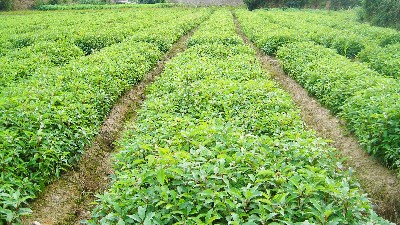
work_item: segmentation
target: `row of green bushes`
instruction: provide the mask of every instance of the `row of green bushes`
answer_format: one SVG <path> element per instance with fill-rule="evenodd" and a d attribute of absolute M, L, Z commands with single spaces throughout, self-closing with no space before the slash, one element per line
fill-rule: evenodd
<path fill-rule="evenodd" d="M 342 168 L 334 149 L 328 147 L 326 142 L 317 138 L 311 131 L 307 131 L 291 98 L 265 74 L 255 56 L 255 51 L 243 43 L 235 32 L 231 12 L 223 10 L 216 12 L 194 35 L 189 41 L 189 49 L 170 61 L 161 75 L 147 91 L 147 96 L 135 122 L 130 125 L 119 144 L 120 151 L 115 158 L 115 177 L 110 190 L 99 196 L 99 203 L 87 224 L 220 224 L 245 225 L 268 224 L 389 224 L 375 215 L 366 197 L 359 192 L 357 183 Z"/>
<path fill-rule="evenodd" d="M 164 8 L 173 7 L 177 5 L 170 3 L 165 3 L 165 0 L 140 0 L 136 2 L 130 2 L 133 3 L 139 3 L 137 4 L 115 4 L 107 2 L 85 1 L 81 1 L 77 3 L 71 3 L 67 4 L 63 3 L 51 4 L 41 4 L 34 7 L 35 9 L 44 11 L 53 10 L 91 10 L 108 9 L 131 8 L 145 8 L 149 7 L 156 8 Z M 156 4 L 150 6 L 146 4 Z"/>
<path fill-rule="evenodd" d="M 123 42 L 104 48 L 94 54 L 71 61 L 64 67 L 41 68 L 35 75 L 23 82 L 4 88 L 0 94 L 0 169 L 0 223 L 17 222 L 18 216 L 30 212 L 26 207 L 27 200 L 35 197 L 38 192 L 49 182 L 71 166 L 76 161 L 97 132 L 103 120 L 119 96 L 137 82 L 150 70 L 166 51 L 166 46 L 170 46 L 182 36 L 202 21 L 209 11 L 204 10 L 176 9 L 160 12 L 160 17 L 168 17 L 168 14 L 180 14 L 180 18 L 175 19 L 165 24 L 160 24 L 144 32 L 148 39 L 131 37 Z M 155 42 L 155 38 L 162 41 Z"/>
<path fill-rule="evenodd" d="M 361 0 L 244 0 L 244 2 L 247 6 L 249 10 L 253 10 L 257 8 L 274 8 L 278 7 L 283 8 L 281 7 L 298 8 L 315 8 L 338 9 L 346 9 L 361 5 Z"/>
<path fill-rule="evenodd" d="M 40 67 L 62 66 L 71 60 L 84 56 L 84 52 L 78 47 L 72 43 L 69 43 L 65 41 L 49 42 L 38 42 L 32 46 L 18 50 L 11 55 L 0 57 L 0 87 L 3 88 L 28 77 L 35 73 Z"/>
<path fill-rule="evenodd" d="M 257 45 L 261 49 L 268 55 L 274 55 L 279 47 L 287 43 L 298 41 L 313 41 L 318 44 L 334 49 L 340 54 L 350 58 L 356 57 L 360 60 L 366 63 L 383 75 L 395 77 L 399 76 L 399 69 L 398 44 L 400 41 L 400 32 L 387 28 L 379 28 L 359 23 L 355 21 L 355 15 L 350 17 L 344 12 L 339 12 L 329 13 L 325 11 L 287 11 L 275 10 L 251 12 L 244 10 L 237 10 L 236 12 L 245 32 Z M 299 19 L 293 20 L 294 16 Z"/>
<path fill-rule="evenodd" d="M 245 33 L 267 54 L 276 54 L 281 61 L 286 71 L 331 110 L 342 115 L 348 122 L 349 129 L 355 133 L 368 152 L 380 159 L 391 168 L 400 168 L 400 136 L 398 132 L 400 128 L 398 121 L 400 114 L 399 105 L 396 101 L 400 85 L 398 79 L 386 77 L 367 67 L 372 67 L 385 75 L 398 77 L 398 44 L 386 45 L 385 44 L 398 41 L 399 33 L 387 28 L 372 29 L 374 35 L 368 37 L 367 30 L 350 32 L 358 27 L 354 25 L 336 25 L 342 27 L 351 27 L 347 30 L 340 31 L 331 28 L 342 19 L 332 22 L 324 22 L 323 11 L 319 23 L 324 24 L 320 26 L 306 21 L 314 21 L 314 17 L 307 17 L 307 14 L 314 15 L 320 12 L 283 12 L 279 14 L 274 11 L 262 12 L 264 11 L 250 12 L 243 10 L 237 10 L 236 13 Z M 359 58 L 367 63 L 353 62 L 336 53 L 349 57 L 360 54 Z M 295 23 L 288 18 L 295 15 L 302 15 Z M 369 90 L 375 97 L 361 91 L 370 88 L 376 88 Z M 358 104 L 352 101 L 356 98 L 361 98 Z M 319 45 L 309 42 L 302 42 L 311 40 L 324 46 Z M 347 32 L 351 33 L 346 40 L 344 36 Z M 334 13 L 339 15 L 344 13 Z"/>
<path fill-rule="evenodd" d="M 321 102 L 334 112 L 338 114 L 347 121 L 347 126 L 358 138 L 360 142 L 370 154 L 381 160 L 390 168 L 400 168 L 400 102 L 398 101 L 400 96 L 400 82 L 398 79 L 383 77 L 363 64 L 356 62 L 352 62 L 344 57 L 339 55 L 334 51 L 310 42 L 298 42 L 296 43 L 291 43 L 279 48 L 277 55 L 283 66 L 285 71 L 296 80 Z"/>
<path fill-rule="evenodd" d="M 63 66 L 71 60 L 91 54 L 103 48 L 122 41 L 126 38 L 130 38 L 137 33 L 147 33 L 146 30 L 150 30 L 154 33 L 154 26 L 173 21 L 180 16 L 185 15 L 184 12 L 178 12 L 168 9 L 162 11 L 164 15 L 160 14 L 161 8 L 149 11 L 137 11 L 109 16 L 103 16 L 92 25 L 90 23 L 86 25 L 79 23 L 68 26 L 68 32 L 65 32 L 64 27 L 57 23 L 55 25 L 50 21 L 40 24 L 48 29 L 40 29 L 35 32 L 26 27 L 27 33 L 23 33 L 11 35 L 9 38 L 3 37 L 5 42 L 8 41 L 15 44 L 9 46 L 10 50 L 7 52 L 3 51 L 4 55 L 0 59 L 0 87 L 9 86 L 16 82 L 27 79 L 31 76 L 41 67 Z M 64 14 L 63 16 L 73 16 L 76 21 L 85 20 L 88 15 L 82 16 L 74 12 Z M 98 27 L 106 27 L 110 20 L 116 20 L 112 28 L 101 29 Z M 91 12 L 87 14 L 91 17 L 97 17 L 102 15 L 102 12 Z M 35 14 L 30 16 L 25 16 L 34 20 L 39 14 Z M 134 22 L 126 23 L 133 17 L 135 18 Z M 59 30 L 53 27 L 59 25 Z M 25 40 L 23 43 L 15 40 Z M 18 24 L 15 20 L 11 24 Z M 0 29 L 0 32 L 9 27 Z M 70 24 L 74 21 L 68 21 Z M 151 16 L 152 20 L 148 20 Z M 84 29 L 87 25 L 88 29 Z"/>
<path fill-rule="evenodd" d="M 0 0 L 0 11 L 5 11 L 26 9 L 49 10 L 77 10 L 100 9 L 106 9 L 129 8 L 134 8 L 147 7 L 139 4 L 157 4 L 157 7 L 169 7 L 174 5 L 172 4 L 164 4 L 167 2 L 164 0 L 133 0 L 129 2 L 136 4 L 116 4 L 111 0 L 32 0 L 28 1 L 12 0 Z"/>
<path fill-rule="evenodd" d="M 381 74 L 397 78 L 400 78 L 400 43 L 389 45 L 383 47 L 379 46 L 373 45 L 368 46 L 358 54 L 358 59 L 366 63 L 373 69 L 377 71 Z"/>
<path fill-rule="evenodd" d="M 338 10 L 339 9 L 346 9 L 353 8 L 357 6 L 361 6 L 359 10 L 359 19 L 369 22 L 375 25 L 395 28 L 399 30 L 400 28 L 400 22 L 398 18 L 400 18 L 400 5 L 398 0 L 243 0 L 249 10 L 253 10 L 259 8 L 273 8 L 277 7 L 304 8 L 321 8 Z"/>
<path fill-rule="evenodd" d="M 133 11 L 115 11 L 113 15 L 107 15 L 103 12 L 94 11 L 85 13 L 74 11 L 60 13 L 46 12 L 38 12 L 22 15 L 8 15 L 2 19 L 3 24 L 0 25 L 0 55 L 5 56 L 9 54 L 15 55 L 15 50 L 33 45 L 37 42 L 46 41 L 67 41 L 75 44 L 84 50 L 87 55 L 106 46 L 120 41 L 134 32 L 138 32 L 141 29 L 162 23 L 166 23 L 170 19 L 176 18 L 180 16 L 179 12 L 174 14 L 168 13 L 168 18 L 161 18 L 158 14 L 160 9 L 153 10 Z M 154 20 L 147 20 L 148 17 L 154 17 Z M 50 15 L 53 20 L 48 20 Z M 98 18 L 93 21 L 93 17 Z"/>
<path fill-rule="evenodd" d="M 276 11 L 274 10 L 265 12 L 259 11 L 256 13 L 250 13 L 242 10 L 237 12 L 239 19 L 243 25 L 245 31 L 251 39 L 255 41 L 258 47 L 262 49 L 266 54 L 271 55 L 275 54 L 278 48 L 286 43 L 297 41 L 301 41 L 312 40 L 327 47 L 331 47 L 337 50 L 337 52 L 348 57 L 353 57 L 364 48 L 364 40 L 361 36 L 357 35 L 350 31 L 340 30 L 317 24 L 310 22 L 307 16 L 308 12 L 288 12 Z M 300 18 L 296 20 L 292 20 L 293 16 Z M 317 12 L 310 14 L 319 14 Z"/>

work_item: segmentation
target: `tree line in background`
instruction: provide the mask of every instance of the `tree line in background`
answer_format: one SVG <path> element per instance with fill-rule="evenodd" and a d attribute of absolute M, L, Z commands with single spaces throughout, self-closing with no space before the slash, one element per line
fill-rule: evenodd
<path fill-rule="evenodd" d="M 375 25 L 381 26 L 392 27 L 400 31 L 400 0 L 363 0 L 362 5 L 362 9 L 359 14 L 360 15 L 360 19 L 364 21 L 368 21 Z"/>

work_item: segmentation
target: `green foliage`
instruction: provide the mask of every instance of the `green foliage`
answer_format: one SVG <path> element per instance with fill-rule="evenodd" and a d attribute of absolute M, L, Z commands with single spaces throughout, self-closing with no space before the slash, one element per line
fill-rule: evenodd
<path fill-rule="evenodd" d="M 50 10 L 89 10 L 108 9 L 112 9 L 133 8 L 168 8 L 176 6 L 174 5 L 176 4 L 168 3 L 159 3 L 150 5 L 140 4 L 102 4 L 98 3 L 96 4 L 80 4 L 58 5 L 50 5 L 46 4 L 36 7 L 37 10 L 41 10 L 45 11 Z"/>
<path fill-rule="evenodd" d="M 188 42 L 188 46 L 192 46 L 200 44 L 213 43 L 217 43 L 227 45 L 231 45 L 235 46 L 239 43 L 242 43 L 242 39 L 236 35 L 235 27 L 233 23 L 232 24 L 233 17 L 231 14 L 227 15 L 221 11 L 216 11 L 210 19 L 203 23 L 201 27 L 198 30 L 191 38 Z M 215 33 L 217 29 L 220 35 L 216 36 Z"/>
<path fill-rule="evenodd" d="M 29 24 L 18 33 L 12 29 L 0 29 L 0 32 L 4 30 L 8 30 L 10 34 L 4 36 L 4 50 L 3 55 L 0 59 L 0 86 L 2 87 L 11 85 L 22 80 L 27 79 L 38 71 L 39 67 L 47 67 L 62 66 L 68 63 L 70 60 L 94 53 L 101 49 L 129 38 L 139 41 L 145 41 L 150 42 L 149 38 L 152 37 L 153 41 L 157 41 L 163 51 L 169 49 L 173 42 L 192 26 L 190 15 L 185 14 L 184 9 L 181 13 L 173 9 L 154 9 L 150 11 L 139 11 L 135 13 L 130 12 L 124 13 L 116 13 L 112 17 L 108 16 L 104 16 L 100 19 L 94 21 L 92 18 L 102 15 L 102 13 L 96 12 L 85 13 L 83 17 L 81 13 L 67 12 L 63 15 L 74 17 L 78 22 L 68 17 L 62 22 L 54 23 L 47 21 L 43 21 L 40 14 L 31 15 L 31 19 L 43 22 L 39 28 L 37 24 Z M 188 23 L 183 23 L 175 22 L 179 16 L 182 19 L 188 19 Z M 22 21 L 5 21 L 9 25 L 14 25 Z M 126 23 L 133 16 L 136 18 L 134 22 Z M 105 25 L 111 23 L 114 25 L 108 29 Z M 148 37 L 139 39 L 138 35 Z M 63 22 L 67 24 L 75 23 L 67 27 Z M 159 11 L 163 11 L 164 15 L 162 17 Z M 159 29 L 164 26 L 167 29 Z M 54 14 L 53 12 L 43 14 Z M 33 31 L 35 27 L 37 31 Z M 5 50 L 7 47 L 9 51 Z"/>
<path fill-rule="evenodd" d="M 400 34 L 392 29 L 379 28 L 357 22 L 355 14 L 353 15 L 348 12 L 308 11 L 304 10 L 298 11 L 266 10 L 260 10 L 255 13 L 246 12 L 245 10 L 237 10 L 236 13 L 240 22 L 243 26 L 244 31 L 257 45 L 261 49 L 268 55 L 274 55 L 279 47 L 286 43 L 297 41 L 313 41 L 318 44 L 334 49 L 340 54 L 352 59 L 367 46 L 374 45 L 382 45 L 382 46 L 400 41 Z"/>
<path fill-rule="evenodd" d="M 265 1 L 259 0 L 245 0 L 244 2 L 249 10 L 251 11 L 258 8 L 267 7 L 278 7 L 301 8 L 324 8 L 328 7 L 335 10 L 353 8 L 351 7 L 359 6 L 362 0 L 263 0 Z"/>
<path fill-rule="evenodd" d="M 358 136 L 360 140 L 365 146 L 368 152 L 383 160 L 388 165 L 392 168 L 400 168 L 400 100 L 400 83 L 396 80 L 385 80 L 385 82 L 377 83 L 369 88 L 361 91 L 351 98 L 346 101 L 343 107 L 342 117 L 349 121 L 349 125 L 354 133 Z"/>
<path fill-rule="evenodd" d="M 387 78 L 368 68 L 365 64 L 361 64 L 357 62 L 352 62 L 329 49 L 307 42 L 299 42 L 297 43 L 289 44 L 279 49 L 277 55 L 281 61 L 286 72 L 295 79 L 321 102 L 334 112 L 340 114 L 348 123 L 348 128 L 355 133 L 368 152 L 385 162 L 385 164 L 392 168 L 398 168 L 400 157 L 399 146 L 400 135 L 399 131 L 400 127 L 399 121 L 400 113 L 398 101 L 399 97 L 400 84 L 397 79 Z"/>
<path fill-rule="evenodd" d="M 138 0 L 138 3 L 143 4 L 150 4 L 161 3 L 165 3 L 165 0 Z"/>
<path fill-rule="evenodd" d="M 164 49 L 160 49 L 159 45 L 130 37 L 119 43 L 101 49 L 88 56 L 74 59 L 61 67 L 51 66 L 43 66 L 23 82 L 17 82 L 2 89 L 0 96 L 0 164 L 0 221 L 9 223 L 18 222 L 18 217 L 30 212 L 26 208 L 28 199 L 32 199 L 45 185 L 65 170 L 70 168 L 93 138 L 108 112 L 121 94 L 135 84 L 153 67 L 163 54 Z M 164 9 L 159 17 L 163 19 L 170 18 L 171 25 L 162 24 L 142 32 L 149 36 L 160 39 L 164 46 L 170 46 L 181 36 L 197 25 L 208 14 L 208 10 L 180 9 Z M 52 50 L 47 43 L 43 45 L 32 45 L 38 53 L 51 55 L 50 59 L 57 63 L 65 61 L 52 54 Z M 153 13 L 144 13 L 148 15 L 142 19 L 144 24 L 147 20 L 154 20 Z M 63 51 L 59 42 L 60 49 L 56 48 L 55 52 Z M 22 48 L 21 51 L 32 52 L 28 49 Z M 26 58 L 34 57 L 33 53 Z M 162 32 L 163 28 L 169 32 Z"/>
<path fill-rule="evenodd" d="M 0 109 L 3 113 L 0 118 L 2 130 L 0 136 L 2 149 L 1 154 L 1 182 L 7 189 L 1 190 L 0 202 L 5 202 L 4 196 L 17 190 L 23 190 L 21 197 L 33 197 L 50 179 L 58 175 L 73 163 L 93 137 L 105 116 L 121 93 L 139 80 L 161 56 L 157 47 L 151 44 L 126 42 L 109 48 L 81 61 L 72 62 L 62 70 L 58 69 L 42 70 L 28 81 L 3 90 L 0 96 Z M 12 205 L 4 205 L 5 210 L 15 210 Z M 128 57 L 124 54 L 130 53 Z M 4 214 L 0 214 L 2 219 Z"/>
<path fill-rule="evenodd" d="M 363 224 L 372 223 L 389 224 L 376 216 L 373 212 L 367 198 L 358 192 L 358 184 L 352 180 L 348 172 L 343 171 L 334 149 L 328 147 L 327 143 L 305 129 L 298 112 L 291 98 L 264 74 L 253 50 L 242 43 L 224 42 L 226 35 L 233 33 L 234 29 L 216 29 L 219 25 L 209 21 L 194 34 L 190 47 L 167 64 L 164 72 L 148 90 L 147 98 L 135 121 L 125 133 L 119 144 L 120 151 L 115 158 L 116 176 L 110 190 L 98 197 L 99 204 L 92 213 L 92 218 L 86 224 Z M 231 19 L 229 11 L 217 11 L 210 21 L 218 20 L 222 15 Z M 209 42 L 203 42 L 212 35 Z"/>
<path fill-rule="evenodd" d="M 398 0 L 363 0 L 362 6 L 362 10 L 360 13 L 360 19 L 368 21 L 375 25 L 382 26 L 386 26 L 395 28 L 399 30 L 400 28 L 400 20 L 399 22 L 400 14 L 400 5 Z"/>
<path fill-rule="evenodd" d="M 262 4 L 265 4 L 265 1 L 261 0 L 244 0 L 245 5 L 247 6 L 248 10 L 252 11 L 252 10 L 265 6 Z"/>
<path fill-rule="evenodd" d="M 5 10 L 5 11 L 12 10 L 14 5 L 14 1 L 12 0 L 0 0 L 0 11 Z"/>
<path fill-rule="evenodd" d="M 41 67 L 61 66 L 72 60 L 80 57 L 84 55 L 83 51 L 72 43 L 61 41 L 51 42 L 46 41 L 42 42 L 38 42 L 25 48 L 21 48 L 16 51 L 11 53 L 6 56 L 0 57 L 0 87 L 8 86 L 19 80 L 24 79 L 30 76 Z"/>
<path fill-rule="evenodd" d="M 373 69 L 384 75 L 390 76 L 396 78 L 400 78 L 400 43 L 396 44 L 381 47 L 374 45 L 369 46 L 358 54 L 358 58 L 362 61 L 367 63 Z"/>

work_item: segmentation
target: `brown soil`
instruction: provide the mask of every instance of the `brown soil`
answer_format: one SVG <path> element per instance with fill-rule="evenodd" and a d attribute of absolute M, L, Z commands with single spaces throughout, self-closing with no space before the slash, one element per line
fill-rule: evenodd
<path fill-rule="evenodd" d="M 346 160 L 348 167 L 355 169 L 355 175 L 360 183 L 363 190 L 367 193 L 373 202 L 375 211 L 381 216 L 400 225 L 400 180 L 393 171 L 391 171 L 369 156 L 362 148 L 359 144 L 356 137 L 348 132 L 345 128 L 345 122 L 334 116 L 315 99 L 309 96 L 306 90 L 284 72 L 277 60 L 263 53 L 245 36 L 235 15 L 234 20 L 237 32 L 247 44 L 257 51 L 257 55 L 263 67 L 280 85 L 285 90 L 291 95 L 294 101 L 301 110 L 301 115 L 307 127 L 316 131 L 317 135 L 325 139 L 332 140 L 332 144 Z"/>
<path fill-rule="evenodd" d="M 92 203 L 96 200 L 95 194 L 101 193 L 106 190 L 110 182 L 110 176 L 113 172 L 111 160 L 112 153 L 115 149 L 113 142 L 119 138 L 124 129 L 125 122 L 129 120 L 134 120 L 138 109 L 145 98 L 145 88 L 154 81 L 157 76 L 163 71 L 165 63 L 177 54 L 185 50 L 187 39 L 193 34 L 194 30 L 180 39 L 163 58 L 152 71 L 149 72 L 142 81 L 127 92 L 120 98 L 103 124 L 99 133 L 90 147 L 85 152 L 77 166 L 72 170 L 63 175 L 60 179 L 47 186 L 43 193 L 35 200 L 30 205 L 33 212 L 29 217 L 23 218 L 23 224 L 39 224 L 43 225 L 64 224 L 80 224 L 80 221 L 89 218 L 90 212 L 94 206 Z"/>

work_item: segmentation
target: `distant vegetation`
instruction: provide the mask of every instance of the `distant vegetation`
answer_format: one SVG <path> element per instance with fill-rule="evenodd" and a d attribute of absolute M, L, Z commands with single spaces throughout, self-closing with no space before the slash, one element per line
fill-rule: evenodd
<path fill-rule="evenodd" d="M 353 7 L 361 4 L 361 0 L 244 0 L 245 3 L 250 10 L 258 8 L 272 8 L 279 7 L 300 8 L 317 8 L 340 9 L 344 9 Z"/>
<path fill-rule="evenodd" d="M 0 0 L 0 11 L 5 11 L 27 9 L 54 10 L 61 9 L 67 10 L 70 9 L 96 9 L 109 8 L 112 7 L 113 9 L 116 3 L 121 3 L 123 0 Z M 133 3 L 146 4 L 165 3 L 165 0 L 129 0 L 126 2 Z M 109 7 L 103 5 L 114 5 Z M 120 7 L 125 7 L 123 6 L 117 6 Z"/>
<path fill-rule="evenodd" d="M 390 27 L 400 29 L 400 8 L 399 0 L 243 0 L 249 10 L 253 10 L 259 8 L 320 8 L 318 9 L 324 8 L 329 10 L 331 9 L 336 10 L 353 8 L 354 7 L 360 6 L 359 16 L 361 21 L 369 22 L 374 25 L 381 26 Z"/>
<path fill-rule="evenodd" d="M 382 26 L 392 27 L 400 30 L 400 4 L 399 0 L 363 0 L 363 4 L 362 11 L 360 14 L 362 20 L 370 22 L 375 25 Z"/>

